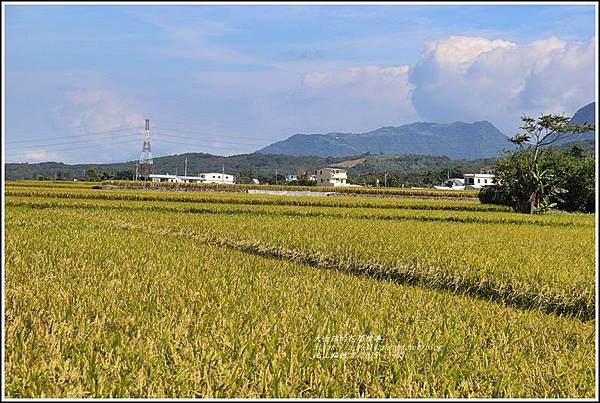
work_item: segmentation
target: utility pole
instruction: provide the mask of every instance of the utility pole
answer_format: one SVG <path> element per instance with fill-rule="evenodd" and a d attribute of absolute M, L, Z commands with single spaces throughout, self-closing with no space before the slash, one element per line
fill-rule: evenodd
<path fill-rule="evenodd" d="M 278 176 L 277 172 L 277 168 L 275 171 L 275 184 L 277 184 L 277 174 Z"/>
<path fill-rule="evenodd" d="M 188 160 L 186 156 L 185 161 L 184 176 L 187 176 L 187 168 Z"/>
<path fill-rule="evenodd" d="M 223 162 L 222 169 L 222 183 L 224 183 L 225 179 L 225 173 L 224 164 Z"/>
<path fill-rule="evenodd" d="M 384 187 L 387 187 L 387 173 L 385 173 L 384 176 Z"/>

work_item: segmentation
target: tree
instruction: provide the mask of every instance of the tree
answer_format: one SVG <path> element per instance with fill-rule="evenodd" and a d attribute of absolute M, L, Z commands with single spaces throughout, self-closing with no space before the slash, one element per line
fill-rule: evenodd
<path fill-rule="evenodd" d="M 123 180 L 130 180 L 133 178 L 134 174 L 134 172 L 130 170 L 124 170 L 120 171 L 117 171 L 114 176 L 114 179 Z"/>
<path fill-rule="evenodd" d="M 579 159 L 584 157 L 584 150 L 580 145 L 576 144 L 569 149 L 568 153 L 572 156 Z"/>
<path fill-rule="evenodd" d="M 100 180 L 104 181 L 105 180 L 113 179 L 113 176 L 109 173 L 105 171 L 100 175 Z"/>
<path fill-rule="evenodd" d="M 85 178 L 87 181 L 91 181 L 96 182 L 100 181 L 100 179 L 95 169 L 93 168 L 88 168 L 85 172 Z"/>
<path fill-rule="evenodd" d="M 540 154 L 538 161 L 538 170 L 545 172 L 541 192 L 541 203 L 536 207 L 536 211 L 542 211 L 549 208 L 555 208 L 566 211 L 592 213 L 595 208 L 595 158 L 591 156 L 578 157 L 573 155 L 570 151 L 562 151 L 551 149 L 545 149 Z M 482 189 L 479 194 L 479 198 L 482 203 L 488 203 L 508 205 L 517 211 L 530 212 L 530 204 L 529 200 L 531 193 L 535 191 L 536 183 L 531 176 L 529 165 L 533 152 L 532 148 L 510 152 L 504 157 L 498 160 L 494 168 L 498 184 Z"/>
<path fill-rule="evenodd" d="M 520 128 L 523 132 L 512 137 L 509 141 L 520 146 L 520 152 L 524 151 L 522 147 L 526 146 L 528 152 L 522 154 L 524 161 L 519 161 L 517 174 L 524 183 L 514 183 L 518 192 L 525 191 L 529 193 L 525 199 L 523 194 L 514 194 L 513 198 L 518 196 L 517 211 L 533 213 L 541 207 L 545 207 L 548 198 L 564 191 L 555 185 L 556 179 L 551 171 L 544 169 L 540 169 L 539 161 L 541 155 L 547 147 L 559 140 L 577 134 L 594 130 L 594 125 L 571 123 L 569 117 L 553 114 L 541 115 L 538 119 L 527 116 L 521 118 L 523 124 Z"/>
<path fill-rule="evenodd" d="M 69 173 L 61 170 L 59 170 L 56 175 L 56 180 L 63 181 L 68 180 L 69 178 Z"/>
<path fill-rule="evenodd" d="M 595 171 L 595 158 L 592 156 L 574 156 L 569 152 L 561 159 L 558 167 L 561 180 L 561 187 L 567 191 L 561 199 L 557 201 L 559 209 L 567 211 L 576 211 L 580 212 L 591 213 L 595 211 L 595 184 L 596 180 Z"/>

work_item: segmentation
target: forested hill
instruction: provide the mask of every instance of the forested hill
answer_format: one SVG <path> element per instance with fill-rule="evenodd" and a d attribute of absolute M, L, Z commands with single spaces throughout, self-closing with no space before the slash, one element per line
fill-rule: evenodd
<path fill-rule="evenodd" d="M 350 175 L 356 174 L 361 175 L 380 172 L 413 174 L 417 173 L 436 172 L 461 167 L 470 171 L 493 164 L 493 159 L 479 160 L 453 160 L 447 157 L 414 155 L 377 155 L 365 154 L 347 157 L 328 158 L 308 156 L 269 155 L 254 153 L 226 157 L 200 153 L 189 153 L 155 158 L 155 173 L 183 174 L 186 157 L 188 161 L 188 175 L 195 175 L 201 172 L 220 172 L 224 169 L 227 173 L 234 174 L 237 180 L 256 178 L 266 180 L 274 180 L 276 170 L 280 180 L 288 173 L 294 173 L 299 169 L 313 171 L 321 167 L 337 165 L 348 169 Z M 93 169 L 99 174 L 105 172 L 112 176 L 131 177 L 135 169 L 135 161 L 107 164 L 83 164 L 71 165 L 55 162 L 47 162 L 34 164 L 22 163 L 5 163 L 5 179 L 34 179 L 42 177 L 53 179 L 58 177 L 66 179 L 84 178 L 87 169 Z"/>
<path fill-rule="evenodd" d="M 396 127 L 384 127 L 365 133 L 297 134 L 259 150 L 260 153 L 271 154 L 335 156 L 347 156 L 369 152 L 375 154 L 397 155 L 402 154 L 413 154 L 443 156 L 447 156 L 454 159 L 474 159 L 494 157 L 498 157 L 504 149 L 509 149 L 515 146 L 508 141 L 507 136 L 501 133 L 492 123 L 485 121 L 471 123 L 457 122 L 446 124 L 427 122 L 418 122 Z"/>

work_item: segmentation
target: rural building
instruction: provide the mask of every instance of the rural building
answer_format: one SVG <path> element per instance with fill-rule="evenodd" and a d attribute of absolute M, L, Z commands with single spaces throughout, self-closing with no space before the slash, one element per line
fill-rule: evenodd
<path fill-rule="evenodd" d="M 465 182 L 464 178 L 451 178 L 444 181 L 438 186 L 434 186 L 435 189 L 442 190 L 463 190 L 465 187 Z"/>
<path fill-rule="evenodd" d="M 234 180 L 234 176 L 222 173 L 202 173 L 197 176 L 186 176 L 166 174 L 150 174 L 149 176 L 153 182 L 165 182 L 188 183 L 224 183 L 231 184 L 235 183 Z"/>
<path fill-rule="evenodd" d="M 479 189 L 486 186 L 490 186 L 494 184 L 495 180 L 495 176 L 490 173 L 480 173 L 478 174 L 464 174 L 464 183 L 465 189 Z"/>
<path fill-rule="evenodd" d="M 347 175 L 346 170 L 337 168 L 331 168 L 321 168 L 316 171 L 316 178 L 318 186 L 347 186 Z"/>
<path fill-rule="evenodd" d="M 296 170 L 296 173 L 291 173 L 286 175 L 286 182 L 300 181 L 302 180 L 315 181 L 317 180 L 315 175 L 311 174 L 309 170 L 305 167 L 301 167 Z"/>
<path fill-rule="evenodd" d="M 152 182 L 177 182 L 179 183 L 184 181 L 179 177 L 175 175 L 165 174 L 150 174 L 149 176 Z"/>

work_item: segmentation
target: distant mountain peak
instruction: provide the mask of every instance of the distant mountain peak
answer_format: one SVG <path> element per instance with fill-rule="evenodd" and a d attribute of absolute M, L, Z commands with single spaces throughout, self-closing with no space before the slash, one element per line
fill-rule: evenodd
<path fill-rule="evenodd" d="M 474 159 L 498 156 L 503 149 L 512 147 L 505 136 L 492 124 L 487 121 L 480 121 L 472 123 L 457 121 L 452 123 L 416 122 L 400 126 L 384 126 L 369 132 L 361 133 L 341 133 L 331 132 L 326 134 L 294 135 L 282 141 L 274 143 L 258 151 L 263 154 L 280 154 L 297 156 L 314 155 L 322 157 L 337 157 L 355 155 L 366 153 L 381 154 L 411 154 L 441 156 L 460 159 Z"/>
<path fill-rule="evenodd" d="M 591 124 L 595 124 L 595 102 L 591 102 L 577 110 L 571 119 L 571 122 L 581 124 L 586 123 Z"/>

